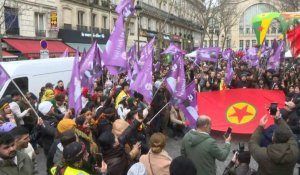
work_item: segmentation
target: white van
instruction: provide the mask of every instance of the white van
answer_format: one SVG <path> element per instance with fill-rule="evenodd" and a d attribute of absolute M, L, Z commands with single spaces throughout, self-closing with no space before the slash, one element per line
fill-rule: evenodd
<path fill-rule="evenodd" d="M 56 85 L 58 80 L 62 80 L 66 87 L 70 81 L 73 65 L 74 57 L 66 57 L 64 58 L 51 58 L 47 59 L 27 60 L 22 61 L 2 62 L 0 63 L 9 75 L 13 79 L 23 92 L 30 92 L 34 93 L 37 97 L 41 89 L 45 84 L 49 82 Z M 12 91 L 16 89 L 13 83 L 9 79 L 0 90 L 0 98 L 10 95 Z"/>

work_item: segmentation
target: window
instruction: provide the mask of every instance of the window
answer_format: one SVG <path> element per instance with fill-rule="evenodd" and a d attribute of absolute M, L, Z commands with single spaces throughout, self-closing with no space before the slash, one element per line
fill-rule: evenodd
<path fill-rule="evenodd" d="M 226 43 L 226 47 L 229 48 L 231 48 L 231 40 L 229 39 L 227 39 Z"/>
<path fill-rule="evenodd" d="M 250 40 L 246 40 L 246 48 L 249 48 L 250 46 Z"/>
<path fill-rule="evenodd" d="M 148 19 L 148 30 L 151 30 L 151 25 L 152 21 L 149 17 Z"/>
<path fill-rule="evenodd" d="M 36 36 L 40 36 L 45 37 L 45 29 L 44 24 L 45 26 L 44 21 L 44 14 L 39 13 L 35 13 L 35 28 Z"/>
<path fill-rule="evenodd" d="M 116 18 L 113 18 L 113 23 L 115 26 L 117 19 Z"/>
<path fill-rule="evenodd" d="M 213 47 L 213 40 L 209 40 L 209 46 L 212 47 Z"/>
<path fill-rule="evenodd" d="M 255 46 L 256 46 L 256 40 L 252 40 L 252 47 Z"/>
<path fill-rule="evenodd" d="M 102 16 L 102 28 L 106 29 L 107 27 L 107 16 Z"/>
<path fill-rule="evenodd" d="M 266 47 L 267 46 L 269 46 L 269 40 L 265 40 Z"/>
<path fill-rule="evenodd" d="M 84 18 L 83 20 L 84 16 L 84 12 L 82 11 L 78 11 L 78 24 L 79 26 L 83 26 L 84 23 L 83 22 Z"/>
<path fill-rule="evenodd" d="M 28 92 L 28 78 L 26 77 L 22 77 L 18 78 L 15 78 L 14 80 L 15 82 L 21 90 L 21 91 L 25 93 Z M 13 91 L 17 90 L 17 89 L 13 83 L 14 82 L 10 82 L 7 87 L 3 95 L 3 97 L 10 95 Z M 1 88 L 2 90 L 2 87 Z"/>
<path fill-rule="evenodd" d="M 133 22 L 130 22 L 129 27 L 130 36 L 131 34 L 133 36 L 135 32 L 134 32 L 135 30 L 135 26 Z"/>
<path fill-rule="evenodd" d="M 5 28 L 6 34 L 15 35 L 19 35 L 19 30 L 18 13 L 18 9 L 14 8 L 6 7 L 4 7 L 4 14 Z"/>
<path fill-rule="evenodd" d="M 239 32 L 240 34 L 244 34 L 244 28 L 241 26 L 240 25 Z"/>
<path fill-rule="evenodd" d="M 205 39 L 203 43 L 204 48 L 208 47 L 207 46 L 207 41 Z"/>
<path fill-rule="evenodd" d="M 246 33 L 245 31 L 246 34 L 250 34 L 250 28 L 248 26 L 246 29 Z"/>
<path fill-rule="evenodd" d="M 214 46 L 217 47 L 218 47 L 218 40 L 215 40 L 214 42 Z"/>
<path fill-rule="evenodd" d="M 239 48 L 242 50 L 244 47 L 244 40 L 240 40 L 239 43 Z"/>
<path fill-rule="evenodd" d="M 92 22 L 91 27 L 95 27 L 96 25 L 96 20 L 97 16 L 98 15 L 94 14 L 92 16 Z"/>

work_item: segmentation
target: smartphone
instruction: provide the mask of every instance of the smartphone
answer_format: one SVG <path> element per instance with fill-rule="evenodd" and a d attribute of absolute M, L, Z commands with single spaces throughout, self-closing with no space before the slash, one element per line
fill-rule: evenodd
<path fill-rule="evenodd" d="M 228 127 L 228 128 L 225 134 L 224 133 L 225 138 L 228 138 L 229 136 L 232 132 L 232 128 L 230 127 Z"/>
<path fill-rule="evenodd" d="M 277 112 L 278 103 L 271 103 L 270 108 L 269 106 L 270 115 L 271 115 L 275 116 Z"/>

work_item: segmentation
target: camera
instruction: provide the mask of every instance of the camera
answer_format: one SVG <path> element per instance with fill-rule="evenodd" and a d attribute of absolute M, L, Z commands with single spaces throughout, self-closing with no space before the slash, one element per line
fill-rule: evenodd
<path fill-rule="evenodd" d="M 239 143 L 239 145 L 238 149 L 234 149 L 233 152 L 234 155 L 237 151 L 238 155 L 239 153 L 244 151 L 245 150 L 245 146 L 244 143 Z"/>

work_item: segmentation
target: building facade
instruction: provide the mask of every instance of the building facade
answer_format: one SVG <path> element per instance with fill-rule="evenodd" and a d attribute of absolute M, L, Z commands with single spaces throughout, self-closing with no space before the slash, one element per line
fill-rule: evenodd
<path fill-rule="evenodd" d="M 281 4 L 280 6 L 280 1 L 276 0 L 233 0 L 231 5 L 236 7 L 238 16 L 235 26 L 234 24 L 231 29 L 227 34 L 225 39 L 224 35 L 224 31 L 220 31 L 216 33 L 212 33 L 210 37 L 206 36 L 203 42 L 203 47 L 207 47 L 216 46 L 223 47 L 224 42 L 224 48 L 232 48 L 235 50 L 244 50 L 250 47 L 257 45 L 256 37 L 253 29 L 252 28 L 252 18 L 256 15 L 261 13 L 272 12 L 279 12 L 283 10 Z M 280 27 L 280 23 L 274 19 L 270 26 L 265 40 L 267 44 L 271 45 L 270 44 L 273 39 L 278 39 L 278 37 L 281 37 Z M 207 29 L 213 31 L 213 26 L 212 29 Z"/>
<path fill-rule="evenodd" d="M 57 40 L 57 35 L 58 31 L 57 24 L 57 9 L 55 0 L 46 0 L 48 1 L 40 0 L 33 1 L 29 0 L 12 0 L 8 1 L 0 0 L 1 12 L 0 11 L 1 37 L 1 46 L 4 52 L 1 54 L 1 58 L 6 58 L 6 53 L 17 55 L 17 57 L 32 58 L 39 58 L 41 49 L 49 53 L 46 53 L 51 57 L 56 57 L 60 55 L 68 46 L 64 45 L 61 40 Z M 43 49 L 40 45 L 40 40 L 46 40 L 50 41 L 46 47 L 48 49 Z M 57 45 L 64 47 L 61 48 L 56 48 Z M 75 51 L 69 48 L 70 52 Z"/>
<path fill-rule="evenodd" d="M 199 9 L 201 8 L 202 4 L 198 4 L 198 7 L 189 0 L 140 0 L 139 3 L 142 8 L 140 15 L 140 21 L 141 35 L 147 41 L 157 35 L 162 35 L 160 43 L 159 49 L 167 48 L 170 42 L 175 43 L 183 49 L 189 51 L 193 50 L 196 47 L 200 46 L 200 38 L 201 33 L 200 28 L 200 21 L 197 21 L 196 17 L 196 13 L 199 13 Z"/>

